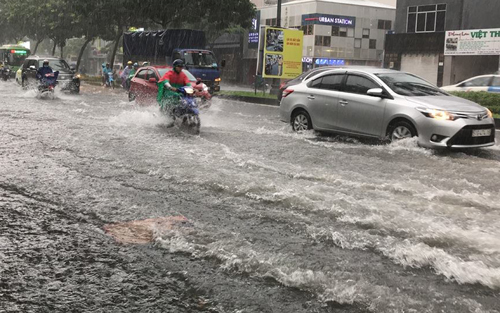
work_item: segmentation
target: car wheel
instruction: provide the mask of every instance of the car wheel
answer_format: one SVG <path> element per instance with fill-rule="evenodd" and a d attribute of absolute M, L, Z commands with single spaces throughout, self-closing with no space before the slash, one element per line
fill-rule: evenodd
<path fill-rule="evenodd" d="M 128 98 L 129 102 L 134 101 L 136 99 L 136 95 L 131 92 L 128 93 Z"/>
<path fill-rule="evenodd" d="M 306 111 L 302 110 L 301 110 L 293 114 L 291 125 L 292 123 L 292 129 L 295 131 L 301 131 L 308 130 L 312 129 L 312 124 L 311 119 L 309 115 Z"/>
<path fill-rule="evenodd" d="M 403 139 L 410 138 L 417 136 L 417 134 L 416 130 L 412 124 L 406 121 L 399 121 L 390 127 L 388 134 L 390 141 L 394 141 Z"/>

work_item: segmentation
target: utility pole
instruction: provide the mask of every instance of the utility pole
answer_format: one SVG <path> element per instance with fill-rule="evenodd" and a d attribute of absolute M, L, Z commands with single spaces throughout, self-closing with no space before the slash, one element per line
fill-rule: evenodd
<path fill-rule="evenodd" d="M 280 79 L 276 78 L 273 78 L 272 81 L 270 93 L 278 95 L 279 91 L 279 85 Z M 281 26 L 281 14 L 282 0 L 278 0 L 277 3 L 277 16 L 276 27 L 280 28 Z"/>

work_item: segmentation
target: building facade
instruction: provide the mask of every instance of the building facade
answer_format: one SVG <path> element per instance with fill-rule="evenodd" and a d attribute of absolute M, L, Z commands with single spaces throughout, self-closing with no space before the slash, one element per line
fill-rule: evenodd
<path fill-rule="evenodd" d="M 382 66 L 385 34 L 393 29 L 396 15 L 396 8 L 377 1 L 365 0 L 299 0 L 297 1 L 283 1 L 281 12 L 281 27 L 300 29 L 304 31 L 303 59 L 303 70 L 326 65 L 367 65 Z M 270 1 L 262 0 L 254 0 L 259 10 L 254 23 L 255 29 L 241 36 L 241 51 L 236 58 L 234 50 L 230 52 L 229 47 L 234 49 L 239 41 L 233 36 L 231 40 L 219 40 L 214 46 L 214 51 L 219 59 L 222 54 L 224 59 L 232 58 L 233 68 L 226 66 L 227 77 L 224 73 L 223 79 L 246 84 L 254 82 L 257 71 L 258 39 L 258 29 L 262 26 L 276 26 L 277 6 Z"/>
<path fill-rule="evenodd" d="M 477 55 L 463 56 L 445 56 L 444 52 L 446 31 L 457 30 L 500 28 L 500 21 L 497 16 L 500 11 L 500 1 L 496 0 L 398 0 L 396 14 L 395 34 L 387 34 L 385 46 L 385 54 L 384 67 L 398 69 L 416 74 L 439 86 L 453 84 L 473 76 L 496 72 L 499 68 L 499 56 L 481 56 Z"/>

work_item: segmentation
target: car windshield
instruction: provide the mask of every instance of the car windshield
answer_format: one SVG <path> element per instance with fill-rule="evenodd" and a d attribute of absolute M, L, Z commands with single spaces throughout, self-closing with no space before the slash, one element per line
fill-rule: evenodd
<path fill-rule="evenodd" d="M 400 95 L 407 96 L 438 96 L 449 95 L 438 88 L 434 86 L 422 79 L 416 76 L 410 74 L 404 73 L 381 73 L 375 75 L 378 77 L 390 88 L 396 93 Z"/>
<path fill-rule="evenodd" d="M 171 71 L 173 69 L 169 68 L 162 68 L 157 70 L 160 76 L 160 78 L 164 76 L 167 71 Z M 188 71 L 184 69 L 183 68 L 183 73 L 187 76 L 190 81 L 196 81 L 196 78 Z"/>
<path fill-rule="evenodd" d="M 49 65 L 52 69 L 54 71 L 69 71 L 70 69 L 69 65 L 63 60 L 49 60 Z M 40 60 L 39 63 L 39 67 L 42 67 L 43 65 L 43 60 Z"/>
<path fill-rule="evenodd" d="M 189 66 L 200 67 L 217 67 L 217 61 L 212 53 L 208 52 L 185 52 L 184 55 L 185 64 Z"/>

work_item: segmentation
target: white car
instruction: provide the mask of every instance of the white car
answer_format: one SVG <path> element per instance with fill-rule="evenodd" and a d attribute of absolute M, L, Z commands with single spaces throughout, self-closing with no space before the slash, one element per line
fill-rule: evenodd
<path fill-rule="evenodd" d="M 477 91 L 496 92 L 500 93 L 500 75 L 482 75 L 480 76 L 473 77 L 454 85 L 446 86 L 441 87 L 441 89 L 448 92 L 457 91 L 467 91 L 465 92 L 473 91 Z"/>

